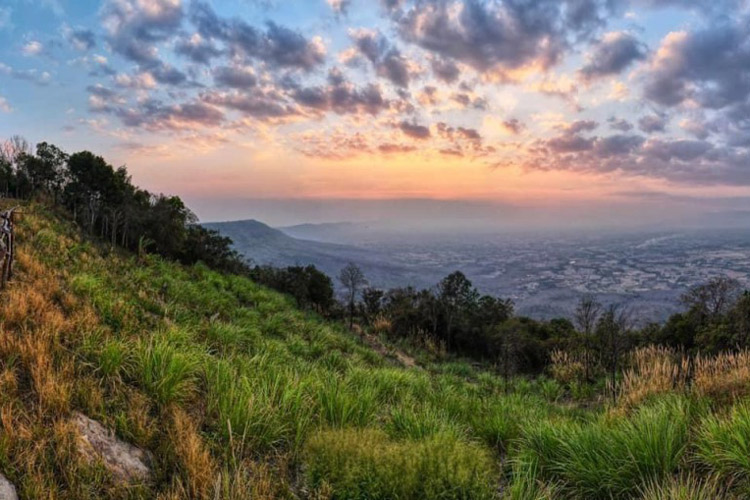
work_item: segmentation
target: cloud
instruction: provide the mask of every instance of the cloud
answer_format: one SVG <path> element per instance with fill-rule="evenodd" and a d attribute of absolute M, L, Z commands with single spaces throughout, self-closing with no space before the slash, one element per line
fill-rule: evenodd
<path fill-rule="evenodd" d="M 142 72 L 134 75 L 119 74 L 114 77 L 115 84 L 120 87 L 133 89 L 144 90 L 155 88 L 157 83 L 153 76 L 148 72 Z"/>
<path fill-rule="evenodd" d="M 332 111 L 338 114 L 365 114 L 376 115 L 389 108 L 391 104 L 383 95 L 381 88 L 376 84 L 368 84 L 360 88 L 348 81 L 338 69 L 334 69 L 329 72 L 327 85 L 320 86 L 304 87 L 292 82 L 288 82 L 290 94 L 295 102 L 306 108 L 320 112 Z"/>
<path fill-rule="evenodd" d="M 627 132 L 633 129 L 633 125 L 628 121 L 624 119 L 614 117 L 610 117 L 607 121 L 610 127 L 610 128 L 623 132 Z"/>
<path fill-rule="evenodd" d="M 373 30 L 361 29 L 349 31 L 350 36 L 354 42 L 357 49 L 372 65 L 375 70 L 377 75 L 385 78 L 391 81 L 394 85 L 404 88 L 408 87 L 412 75 L 411 74 L 409 61 L 378 32 Z"/>
<path fill-rule="evenodd" d="M 419 46 L 439 57 L 464 63 L 481 72 L 496 71 L 502 72 L 532 65 L 545 69 L 557 64 L 570 44 L 570 38 L 585 37 L 597 26 L 601 24 L 605 2 L 593 0 L 542 0 L 532 1 L 485 2 L 478 0 L 435 0 L 431 1 L 419 1 L 396 17 L 397 28 L 403 39 Z"/>
<path fill-rule="evenodd" d="M 566 153 L 586 151 L 593 149 L 595 138 L 586 138 L 573 134 L 564 134 L 546 141 L 546 146 L 553 151 L 557 153 Z"/>
<path fill-rule="evenodd" d="M 218 67 L 213 70 L 214 81 L 219 85 L 227 87 L 242 89 L 253 87 L 257 84 L 258 80 L 255 72 L 252 67 L 238 66 L 232 66 L 230 67 Z"/>
<path fill-rule="evenodd" d="M 641 117 L 638 121 L 638 126 L 642 131 L 647 133 L 664 132 L 666 128 L 668 121 L 667 117 L 663 115 L 649 115 Z"/>
<path fill-rule="evenodd" d="M 704 155 L 713 148 L 712 144 L 706 141 L 690 140 L 658 140 L 654 139 L 647 142 L 644 146 L 644 152 L 647 157 L 655 158 L 665 162 L 676 160 L 685 162 L 695 160 Z"/>
<path fill-rule="evenodd" d="M 619 74 L 635 61 L 646 59 L 646 47 L 631 34 L 624 32 L 611 32 L 604 35 L 602 39 L 593 45 L 593 49 L 587 58 L 587 64 L 579 71 L 585 80 L 593 80 L 599 78 Z"/>
<path fill-rule="evenodd" d="M 204 64 L 208 64 L 214 58 L 220 56 L 223 52 L 215 47 L 211 42 L 204 39 L 199 33 L 192 34 L 192 36 L 180 39 L 175 46 L 176 53 L 186 57 L 195 63 Z"/>
<path fill-rule="evenodd" d="M 0 96 L 0 111 L 1 111 L 5 113 L 9 113 L 13 111 L 13 109 L 9 102 L 8 103 L 7 99 L 2 96 Z"/>
<path fill-rule="evenodd" d="M 403 121 L 398 124 L 398 128 L 406 135 L 411 138 L 416 139 L 422 140 L 427 139 L 431 137 L 430 129 L 428 127 L 412 122 Z"/>
<path fill-rule="evenodd" d="M 96 37 L 93 31 L 88 29 L 70 29 L 68 28 L 64 30 L 64 35 L 68 42 L 77 50 L 83 52 L 91 50 L 96 47 Z"/>
<path fill-rule="evenodd" d="M 159 62 L 161 63 L 148 67 L 150 74 L 160 83 L 171 85 L 178 85 L 183 83 L 187 80 L 187 76 L 180 70 L 168 64 Z"/>
<path fill-rule="evenodd" d="M 178 131 L 185 130 L 197 130 L 205 127 L 218 126 L 224 121 L 224 114 L 217 108 L 205 102 L 195 101 L 178 104 L 166 105 L 157 100 L 148 100 L 140 103 L 136 108 L 124 107 L 119 107 L 108 111 L 119 117 L 124 124 L 129 127 L 137 127 L 155 131 L 166 130 Z"/>
<path fill-rule="evenodd" d="M 408 153 L 417 150 L 416 146 L 410 145 L 399 144 L 389 143 L 381 143 L 377 148 L 381 153 L 388 154 Z"/>
<path fill-rule="evenodd" d="M 19 70 L 0 62 L 0 73 L 7 75 L 13 78 L 32 82 L 40 86 L 48 86 L 52 78 L 50 73 L 46 71 L 42 71 L 35 69 L 29 69 Z"/>
<path fill-rule="evenodd" d="M 704 108 L 719 109 L 746 101 L 750 95 L 750 32 L 747 18 L 740 16 L 736 21 L 718 21 L 703 29 L 691 32 L 687 31 L 672 32 L 663 39 L 645 74 L 644 96 L 652 102 L 667 107 L 677 106 L 689 100 Z"/>
<path fill-rule="evenodd" d="M 297 134 L 294 138 L 294 147 L 306 157 L 318 159 L 338 161 L 345 160 L 371 153 L 373 149 L 366 135 L 359 132 L 352 133 L 338 128 L 332 131 L 328 130 L 320 131 L 309 131 L 301 134 Z"/>
<path fill-rule="evenodd" d="M 514 135 L 518 135 L 525 129 L 525 125 L 516 118 L 511 118 L 513 119 L 505 120 L 501 124 L 504 130 Z"/>
<path fill-rule="evenodd" d="M 703 140 L 708 138 L 712 131 L 712 127 L 703 120 L 692 118 L 685 118 L 679 122 L 679 127 L 693 136 L 698 139 Z"/>
<path fill-rule="evenodd" d="M 44 46 L 40 41 L 32 40 L 23 45 L 21 50 L 22 54 L 26 56 L 35 56 L 40 54 L 44 50 Z"/>
<path fill-rule="evenodd" d="M 225 42 L 235 51 L 243 55 L 257 59 L 274 67 L 299 69 L 309 71 L 325 63 L 326 49 L 321 39 L 316 37 L 309 40 L 297 32 L 271 21 L 267 21 L 265 31 L 259 29 L 238 18 L 221 19 L 206 2 L 195 1 L 191 4 L 190 19 L 202 37 Z"/>
<path fill-rule="evenodd" d="M 645 140 L 642 136 L 634 135 L 618 134 L 595 140 L 594 148 L 598 156 L 605 157 L 627 155 L 631 153 L 642 145 Z"/>
<path fill-rule="evenodd" d="M 337 15 L 346 14 L 348 10 L 351 5 L 351 0 L 326 0 L 328 4 L 331 8 Z"/>
<path fill-rule="evenodd" d="M 431 66 L 434 76 L 445 83 L 453 83 L 458 80 L 461 71 L 455 62 L 438 57 L 431 59 Z"/>
<path fill-rule="evenodd" d="M 126 58 L 143 66 L 152 66 L 160 64 L 156 44 L 164 41 L 176 34 L 182 23 L 184 13 L 180 0 L 151 0 L 147 2 L 140 0 L 108 0 L 103 7 L 101 12 L 103 24 L 108 34 L 108 41 L 113 50 Z"/>
<path fill-rule="evenodd" d="M 288 102 L 285 96 L 274 90 L 243 92 L 236 90 L 228 92 L 220 92 L 212 91 L 201 94 L 202 101 L 212 105 L 240 112 L 245 116 L 264 121 L 283 120 L 300 114 L 299 109 Z"/>

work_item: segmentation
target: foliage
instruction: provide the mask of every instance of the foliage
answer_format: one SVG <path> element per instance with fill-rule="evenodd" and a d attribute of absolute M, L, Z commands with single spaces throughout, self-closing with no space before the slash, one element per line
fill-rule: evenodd
<path fill-rule="evenodd" d="M 490 455 L 476 444 L 466 442 L 449 435 L 439 434 L 418 442 L 391 440 L 381 431 L 367 429 L 359 430 L 326 431 L 313 435 L 306 446 L 305 452 L 309 466 L 306 473 L 312 486 L 329 485 L 332 499 L 438 498 L 445 499 L 489 499 L 494 497 L 493 485 L 494 465 Z"/>

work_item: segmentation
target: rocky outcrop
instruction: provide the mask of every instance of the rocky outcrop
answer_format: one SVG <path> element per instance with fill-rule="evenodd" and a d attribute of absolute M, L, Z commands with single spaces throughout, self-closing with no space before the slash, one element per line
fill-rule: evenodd
<path fill-rule="evenodd" d="M 151 460 L 148 453 L 130 444 L 117 439 L 114 434 L 99 423 L 80 413 L 76 413 L 73 418 L 73 422 L 78 432 L 78 451 L 84 459 L 90 463 L 101 462 L 111 473 L 116 480 L 132 483 L 146 482 L 150 474 L 150 466 Z"/>
<path fill-rule="evenodd" d="M 0 474 L 0 500 L 19 500 L 14 486 L 4 475 Z"/>

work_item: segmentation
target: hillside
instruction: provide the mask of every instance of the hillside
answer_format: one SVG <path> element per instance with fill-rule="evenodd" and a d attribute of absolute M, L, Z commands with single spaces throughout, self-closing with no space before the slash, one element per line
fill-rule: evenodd
<path fill-rule="evenodd" d="M 224 236 L 231 238 L 237 251 L 257 265 L 287 266 L 312 264 L 331 277 L 336 277 L 341 269 L 350 262 L 356 262 L 369 278 L 374 286 L 385 288 L 401 286 L 407 283 L 422 287 L 430 286 L 442 276 L 438 273 L 418 273 L 413 269 L 393 261 L 391 256 L 375 250 L 356 246 L 303 239 L 291 236 L 284 231 L 272 228 L 256 220 L 235 221 L 203 224 L 206 228 L 216 230 Z M 291 234 L 312 235 L 311 227 L 288 230 Z"/>
<path fill-rule="evenodd" d="M 556 372 L 557 379 L 515 380 L 509 386 L 489 369 L 418 352 L 422 367 L 405 368 L 376 352 L 343 328 L 296 309 L 290 300 L 241 277 L 217 273 L 200 264 L 186 267 L 149 255 L 141 258 L 84 240 L 68 220 L 41 205 L 30 204 L 18 225 L 17 275 L 7 290 L 0 291 L 0 470 L 24 499 L 160 498 L 471 499 L 633 498 L 656 499 L 746 498 L 750 485 L 747 444 L 750 440 L 750 407 L 742 403 L 748 392 L 748 356 L 698 361 L 694 385 L 674 390 L 656 370 L 627 373 L 620 405 L 608 408 L 601 397 L 565 383 L 565 373 Z M 97 421 L 127 445 L 141 450 L 149 469 L 138 478 L 118 476 L 100 457 L 83 454 L 78 421 L 87 418 Z M 665 362 L 643 364 L 663 367 L 670 374 L 673 366 Z"/>

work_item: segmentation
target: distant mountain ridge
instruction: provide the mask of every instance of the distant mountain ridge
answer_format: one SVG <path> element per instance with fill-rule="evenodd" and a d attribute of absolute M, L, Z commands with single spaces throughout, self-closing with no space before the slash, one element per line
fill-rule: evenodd
<path fill-rule="evenodd" d="M 207 228 L 216 230 L 233 240 L 234 248 L 254 264 L 279 266 L 280 267 L 313 264 L 334 279 L 345 265 L 351 262 L 355 263 L 361 267 L 373 286 L 384 287 L 402 286 L 407 283 L 417 286 L 428 286 L 434 283 L 437 277 L 426 273 L 418 273 L 414 270 L 393 262 L 391 257 L 379 251 L 365 247 L 321 241 L 321 225 L 323 231 L 355 226 L 353 223 L 307 224 L 280 229 L 273 228 L 257 220 L 249 219 L 245 220 L 203 224 Z M 308 235 L 319 240 L 299 238 L 291 235 Z"/>

